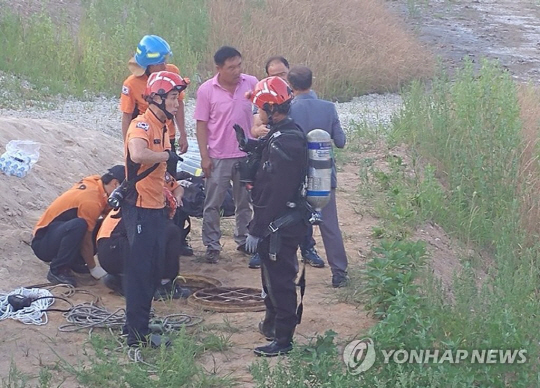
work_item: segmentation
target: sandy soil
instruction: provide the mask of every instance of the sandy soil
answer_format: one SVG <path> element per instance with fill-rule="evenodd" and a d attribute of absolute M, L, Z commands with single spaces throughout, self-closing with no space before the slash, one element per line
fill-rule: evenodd
<path fill-rule="evenodd" d="M 4 263 L 0 269 L 0 284 L 3 291 L 46 282 L 47 266 L 36 258 L 29 247 L 32 227 L 42 212 L 54 198 L 82 177 L 95 173 L 101 174 L 109 167 L 120 161 L 122 146 L 119 140 L 100 133 L 50 121 L 7 118 L 0 118 L 0 144 L 5 144 L 12 139 L 30 139 L 41 142 L 40 159 L 26 178 L 19 178 L 0 175 L 0 188 L 3 198 L 0 214 L 0 252 L 4 258 Z M 82 345 L 87 338 L 87 333 L 60 333 L 56 328 L 65 322 L 61 314 L 52 312 L 49 316 L 49 324 L 42 326 L 27 326 L 11 320 L 2 322 L 2 338 L 0 342 L 0 376 L 6 376 L 12 359 L 23 372 L 33 373 L 42 365 L 54 365 L 59 356 L 74 363 L 83 360 Z M 297 341 L 306 343 L 308 339 L 329 329 L 337 331 L 339 343 L 346 343 L 354 338 L 363 336 L 374 323 L 360 307 L 338 302 L 338 291 L 331 287 L 329 268 L 319 269 L 308 267 L 304 318 L 297 331 Z M 263 313 L 209 314 L 192 308 L 180 300 L 169 303 L 155 303 L 157 314 L 180 312 L 203 316 L 206 324 L 221 323 L 227 319 L 239 332 L 232 335 L 233 348 L 223 353 L 206 354 L 201 362 L 210 370 L 214 370 L 214 359 L 219 373 L 230 373 L 248 387 L 251 378 L 247 368 L 254 359 L 252 347 L 265 342 L 255 329 Z M 202 274 L 219 279 L 224 285 L 260 287 L 260 272 L 247 268 L 248 257 L 236 251 L 232 238 L 233 220 L 225 219 L 222 226 L 225 235 L 223 257 L 218 265 L 209 265 L 200 260 L 205 252 L 200 237 L 200 220 L 194 220 L 191 240 L 196 253 L 193 258 L 181 258 L 181 272 Z M 353 267 L 360 265 L 369 251 L 371 227 L 377 222 L 366 213 L 360 217 L 356 214 L 357 202 L 358 169 L 350 164 L 340 175 L 342 186 L 339 192 L 339 211 L 348 254 Z M 112 311 L 125 304 L 120 296 L 111 295 L 103 285 L 87 276 L 80 277 L 81 288 L 90 290 L 101 297 L 105 306 Z M 74 302 L 89 301 L 90 297 L 84 295 L 75 297 Z M 323 251 L 320 237 L 316 231 L 319 247 Z M 62 308 L 60 301 L 57 307 Z"/>

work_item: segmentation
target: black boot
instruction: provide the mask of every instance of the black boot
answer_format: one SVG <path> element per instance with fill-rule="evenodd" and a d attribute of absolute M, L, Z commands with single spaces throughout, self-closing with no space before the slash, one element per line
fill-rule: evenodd
<path fill-rule="evenodd" d="M 257 356 L 270 357 L 275 357 L 275 356 L 288 354 L 292 349 L 292 341 L 288 342 L 278 342 L 276 339 L 269 344 L 264 346 L 255 347 L 254 352 Z"/>
<path fill-rule="evenodd" d="M 263 321 L 259 322 L 258 327 L 260 333 L 269 341 L 273 341 L 275 337 L 275 314 L 273 314 L 267 311 L 265 317 Z"/>
<path fill-rule="evenodd" d="M 121 275 L 117 275 L 109 274 L 109 273 L 103 277 L 102 280 L 105 285 L 106 286 L 113 291 L 118 294 L 122 296 L 124 295 L 123 292 L 122 277 Z"/>
<path fill-rule="evenodd" d="M 264 346 L 260 346 L 254 349 L 254 353 L 258 356 L 271 357 L 288 354 L 292 349 L 292 340 L 294 332 L 295 326 L 291 329 L 287 329 L 280 327 L 276 326 L 276 336 L 274 340 L 269 344 Z"/>

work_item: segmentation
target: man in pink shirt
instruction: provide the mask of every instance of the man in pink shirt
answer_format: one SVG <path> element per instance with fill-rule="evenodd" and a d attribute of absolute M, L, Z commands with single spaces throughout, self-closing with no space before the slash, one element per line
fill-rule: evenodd
<path fill-rule="evenodd" d="M 247 226 L 252 216 L 248 192 L 240 182 L 236 164 L 245 159 L 246 154 L 239 150 L 233 125 L 237 124 L 244 128 L 246 135 L 251 137 L 249 131 L 253 123 L 253 115 L 250 101 L 244 95 L 253 89 L 258 81 L 255 77 L 242 73 L 242 58 L 240 52 L 233 47 L 223 46 L 214 55 L 217 72 L 215 76 L 201 85 L 198 90 L 195 112 L 197 138 L 201 157 L 201 166 L 206 178 L 206 198 L 203 213 L 202 240 L 206 247 L 206 260 L 210 263 L 217 263 L 221 249 L 220 208 L 231 181 L 232 181 L 236 223 L 234 237 L 238 250 L 246 253 L 245 242 L 248 231 Z"/>

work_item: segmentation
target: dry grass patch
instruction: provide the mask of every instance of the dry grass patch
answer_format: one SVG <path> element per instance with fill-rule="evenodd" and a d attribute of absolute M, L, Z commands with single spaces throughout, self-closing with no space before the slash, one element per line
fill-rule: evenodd
<path fill-rule="evenodd" d="M 433 60 L 431 55 L 406 28 L 399 18 L 389 11 L 382 0 L 342 0 L 338 2 L 327 0 L 298 0 L 293 2 L 284 0 L 234 0 L 234 7 L 229 0 L 214 0 L 209 3 L 211 26 L 208 58 L 211 58 L 216 48 L 225 44 L 235 46 L 243 53 L 246 72 L 260 77 L 264 76 L 264 63 L 270 55 L 283 55 L 293 64 L 304 64 L 312 68 L 315 76 L 314 87 L 321 96 L 341 100 L 369 92 L 396 91 L 408 80 L 430 77 L 433 71 Z"/>
<path fill-rule="evenodd" d="M 520 179 L 523 184 L 524 190 L 520 193 L 521 199 L 522 222 L 527 234 L 533 243 L 537 242 L 535 236 L 540 235 L 540 226 L 538 222 L 540 215 L 540 198 L 538 194 L 540 191 L 540 167 L 538 161 L 538 144 L 540 132 L 540 88 L 531 86 L 520 86 L 518 94 L 520 105 L 520 113 L 523 124 L 522 133 L 524 145 L 520 161 Z"/>

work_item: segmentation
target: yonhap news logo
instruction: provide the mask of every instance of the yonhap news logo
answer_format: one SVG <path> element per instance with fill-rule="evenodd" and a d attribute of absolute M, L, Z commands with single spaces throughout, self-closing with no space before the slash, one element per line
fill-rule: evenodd
<path fill-rule="evenodd" d="M 372 367 L 376 359 L 376 354 L 373 340 L 369 338 L 353 341 L 344 348 L 343 359 L 350 373 L 354 375 L 359 374 L 366 371 Z"/>
<path fill-rule="evenodd" d="M 356 375 L 369 370 L 374 364 L 377 357 L 377 352 L 380 352 L 382 363 L 385 364 L 393 363 L 400 364 L 441 364 L 445 363 L 456 364 L 464 363 L 475 364 L 522 364 L 527 362 L 527 349 L 474 349 L 470 350 L 462 349 L 448 349 L 444 350 L 436 349 L 385 349 L 377 350 L 373 340 L 370 337 L 365 339 L 353 341 L 346 346 L 343 353 L 343 359 L 350 374 Z"/>

